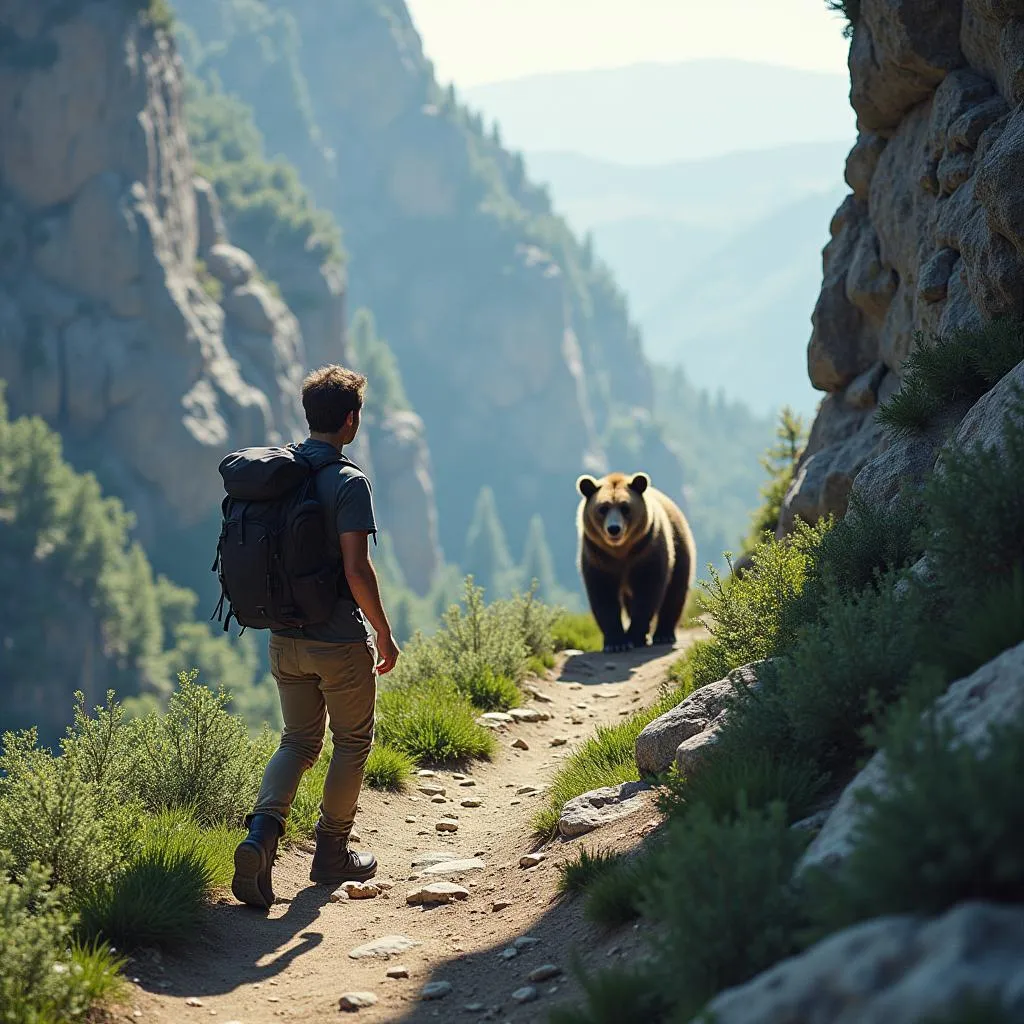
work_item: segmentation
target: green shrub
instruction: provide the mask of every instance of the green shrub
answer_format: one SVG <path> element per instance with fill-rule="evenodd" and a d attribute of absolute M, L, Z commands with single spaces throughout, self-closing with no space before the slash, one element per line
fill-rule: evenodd
<path fill-rule="evenodd" d="M 561 612 L 555 620 L 552 627 L 552 641 L 556 650 L 580 650 L 586 652 L 595 652 L 603 650 L 603 636 L 591 613 L 579 613 Z"/>
<path fill-rule="evenodd" d="M 377 735 L 380 742 L 426 762 L 437 764 L 450 764 L 476 758 L 489 758 L 493 753 L 495 741 L 491 732 L 475 722 L 476 711 L 451 683 L 433 682 L 417 686 L 409 686 L 386 690 L 379 695 L 377 705 Z"/>
<path fill-rule="evenodd" d="M 133 783 L 140 798 L 150 810 L 181 807 L 190 807 L 200 824 L 238 823 L 251 808 L 257 795 L 262 776 L 261 744 L 250 740 L 245 722 L 227 712 L 230 697 L 223 689 L 215 693 L 195 682 L 195 673 L 179 676 L 179 689 L 170 697 L 166 713 L 149 715 L 132 723 L 131 740 L 139 745 L 139 758 Z"/>
<path fill-rule="evenodd" d="M 988 588 L 994 579 L 1010 577 L 1016 568 L 1024 564 L 1024 520 L 1018 512 L 1024 505 L 1024 396 L 1018 388 L 1003 427 L 1003 451 L 985 450 L 979 446 L 943 452 L 939 470 L 925 487 L 923 499 L 927 514 L 921 533 L 938 586 L 951 603 L 964 608 L 971 599 Z"/>
<path fill-rule="evenodd" d="M 1001 998 L 983 993 L 976 993 L 958 999 L 952 1008 L 938 1011 L 920 1019 L 919 1024 L 1021 1024 L 1021 1012 L 1009 1009 Z"/>
<path fill-rule="evenodd" d="M 77 891 L 111 875 L 125 861 L 139 817 L 137 805 L 111 800 L 97 784 L 81 779 L 74 770 L 74 763 L 35 746 L 35 731 L 18 734 L 5 733 L 0 761 L 0 847 L 10 852 L 15 872 L 25 872 L 33 862 L 48 868 L 54 882 Z"/>
<path fill-rule="evenodd" d="M 670 825 L 662 848 L 657 853 L 658 872 L 644 902 L 644 912 L 661 925 L 658 960 L 654 968 L 661 995 L 684 1021 L 722 988 L 743 982 L 797 949 L 797 931 L 804 925 L 798 895 L 791 885 L 791 874 L 807 838 L 789 829 L 783 808 L 776 806 L 766 811 L 743 810 L 733 818 L 719 823 L 700 805 Z"/>
<path fill-rule="evenodd" d="M 85 892 L 78 902 L 81 932 L 88 938 L 106 940 L 120 948 L 135 949 L 144 947 L 169 948 L 183 944 L 194 936 L 200 925 L 203 908 L 214 887 L 226 885 L 231 878 L 233 849 L 244 833 L 222 828 L 206 834 L 187 816 L 170 812 L 148 822 L 140 837 L 137 853 L 122 872 Z"/>
<path fill-rule="evenodd" d="M 585 916 L 590 920 L 607 928 L 618 928 L 639 917 L 641 912 L 641 905 L 647 886 L 647 877 L 650 870 L 649 857 L 634 855 L 623 858 L 613 865 L 611 869 L 595 878 L 588 888 L 586 893 Z"/>
<path fill-rule="evenodd" d="M 597 850 L 592 851 L 585 847 L 580 847 L 575 857 L 558 865 L 559 877 L 556 889 L 560 896 L 584 892 L 600 877 L 613 869 L 621 859 L 621 855 L 609 851 Z"/>
<path fill-rule="evenodd" d="M 465 676 L 460 682 L 459 688 L 476 708 L 486 711 L 503 711 L 519 706 L 522 700 L 522 694 L 518 686 L 506 676 L 496 675 L 490 667 L 483 666 L 474 674 Z"/>
<path fill-rule="evenodd" d="M 691 780 L 674 773 L 668 778 L 665 790 L 659 799 L 660 807 L 669 812 L 680 812 L 694 805 L 705 806 L 717 821 L 734 815 L 742 805 L 755 810 L 777 803 L 785 806 L 788 820 L 796 821 L 810 813 L 825 791 L 830 778 L 811 760 L 802 760 L 794 756 L 780 757 L 771 750 L 759 747 L 740 749 L 738 744 L 731 744 L 727 751 L 713 753 Z"/>
<path fill-rule="evenodd" d="M 987 746 L 956 743 L 954 730 L 931 714 L 920 717 L 907 713 L 896 716 L 885 747 L 890 779 L 885 794 L 863 793 L 864 815 L 859 824 L 855 848 L 836 877 L 819 876 L 817 906 L 822 922 L 831 928 L 871 917 L 904 912 L 938 914 L 958 903 L 973 900 L 1010 903 L 1024 903 L 1024 812 L 1019 783 L 1024 767 L 1024 722 L 1000 723 L 992 728 Z"/>
<path fill-rule="evenodd" d="M 0 1019 L 11 1024 L 79 1021 L 84 1019 L 97 1001 L 111 999 L 119 995 L 122 985 L 118 975 L 121 962 L 103 945 L 76 945 L 72 940 L 73 917 L 62 906 L 67 890 L 51 887 L 51 880 L 46 870 L 34 865 L 16 879 L 11 879 L 11 861 L 0 853 Z"/>
<path fill-rule="evenodd" d="M 371 749 L 365 768 L 364 777 L 368 785 L 372 788 L 397 791 L 404 789 L 416 767 L 416 761 L 407 753 L 385 745 L 375 744 Z"/>
<path fill-rule="evenodd" d="M 947 410 L 957 402 L 971 404 L 989 390 L 1024 358 L 1024 325 L 1008 320 L 996 320 L 979 328 L 960 330 L 943 339 L 933 334 L 930 344 L 925 344 L 921 333 L 916 336 L 917 347 L 905 363 L 902 389 L 878 410 L 878 420 L 896 436 L 912 434 L 926 430 Z"/>

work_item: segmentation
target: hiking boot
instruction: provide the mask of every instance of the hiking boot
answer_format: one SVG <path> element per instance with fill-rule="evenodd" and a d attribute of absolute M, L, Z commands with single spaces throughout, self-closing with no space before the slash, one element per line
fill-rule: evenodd
<path fill-rule="evenodd" d="M 275 898 L 272 886 L 272 869 L 282 828 L 277 819 L 270 815 L 256 814 L 250 819 L 248 835 L 237 847 L 234 856 L 235 871 L 232 882 L 232 892 L 239 901 L 245 904 L 267 910 L 273 905 Z"/>
<path fill-rule="evenodd" d="M 317 827 L 316 832 L 316 847 L 309 877 L 312 883 L 335 886 L 347 881 L 367 881 L 377 873 L 377 863 L 375 857 L 369 853 L 361 853 L 348 849 L 347 836 L 332 836 L 324 834 Z"/>

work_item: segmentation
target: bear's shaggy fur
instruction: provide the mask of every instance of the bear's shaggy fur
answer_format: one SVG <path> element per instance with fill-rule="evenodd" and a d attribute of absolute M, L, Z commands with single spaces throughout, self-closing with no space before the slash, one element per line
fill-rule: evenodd
<path fill-rule="evenodd" d="M 577 511 L 580 541 L 579 567 L 593 614 L 604 637 L 606 653 L 647 645 L 651 624 L 656 620 L 653 644 L 672 644 L 675 640 L 675 632 L 694 578 L 696 554 L 692 533 L 682 511 L 669 497 L 652 487 L 647 473 L 627 474 L 613 473 L 599 479 L 584 474 L 577 481 L 577 488 L 583 498 Z M 630 621 L 628 630 L 623 627 L 623 610 Z"/>

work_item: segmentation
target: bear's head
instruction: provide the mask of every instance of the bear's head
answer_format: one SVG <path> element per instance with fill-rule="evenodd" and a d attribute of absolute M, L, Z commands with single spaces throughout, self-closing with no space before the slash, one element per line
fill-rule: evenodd
<path fill-rule="evenodd" d="M 599 479 L 584 474 L 577 481 L 577 487 L 584 500 L 581 511 L 583 529 L 590 538 L 604 547 L 613 549 L 626 547 L 647 532 L 649 525 L 649 512 L 644 495 L 650 483 L 650 477 L 644 473 L 633 474 L 613 473 Z"/>

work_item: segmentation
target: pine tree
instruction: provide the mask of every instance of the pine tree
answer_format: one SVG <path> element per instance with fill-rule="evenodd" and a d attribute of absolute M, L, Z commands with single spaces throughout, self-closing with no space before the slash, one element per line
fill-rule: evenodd
<path fill-rule="evenodd" d="M 768 476 L 768 482 L 761 488 L 762 505 L 754 514 L 751 528 L 746 544 L 748 550 L 754 547 L 762 538 L 765 531 L 774 532 L 778 525 L 783 503 L 807 439 L 807 432 L 803 420 L 787 406 L 781 410 L 776 431 L 776 443 L 770 447 L 760 461 Z"/>
<path fill-rule="evenodd" d="M 537 580 L 537 596 L 542 600 L 550 603 L 555 599 L 556 582 L 552 555 L 547 542 L 543 520 L 537 513 L 531 520 L 524 548 L 522 563 L 522 575 L 525 583 L 528 587 L 533 580 Z"/>
<path fill-rule="evenodd" d="M 515 589 L 515 570 L 501 523 L 493 491 L 485 485 L 479 493 L 467 537 L 464 559 L 462 565 L 464 571 L 473 576 L 476 583 L 484 588 L 489 600 L 505 596 Z"/>

